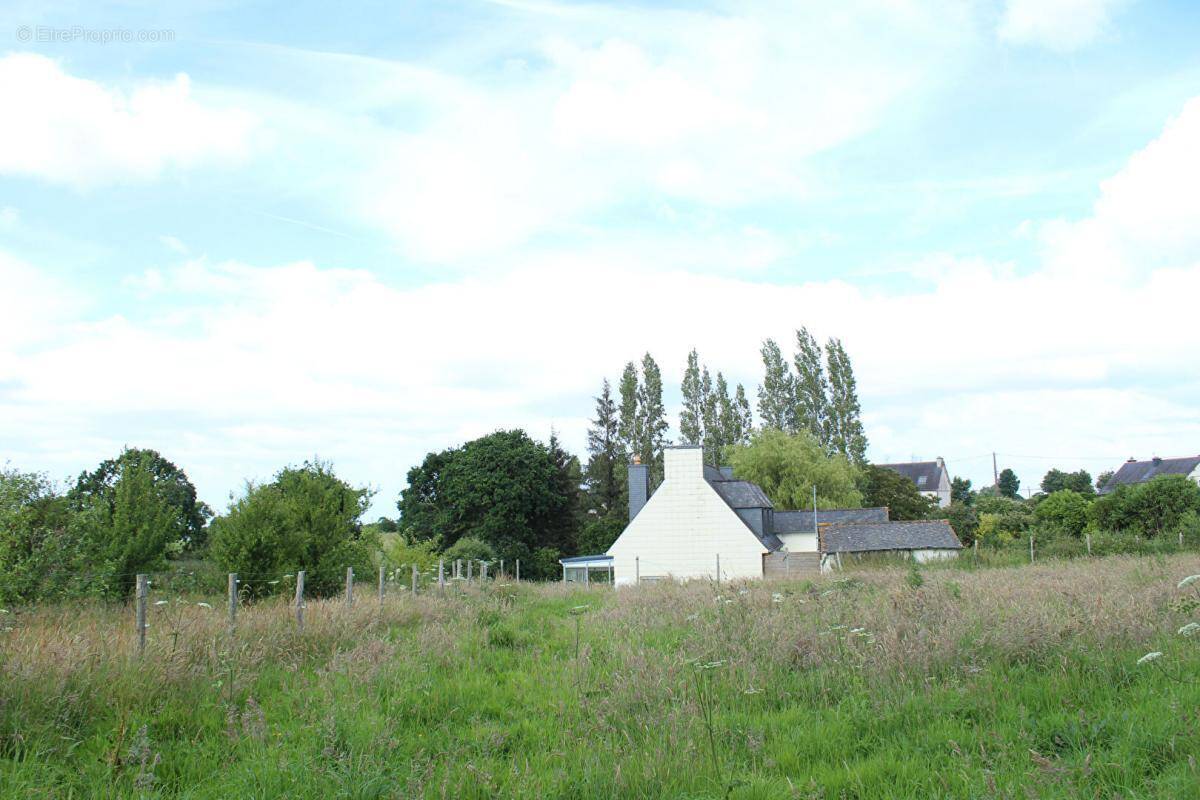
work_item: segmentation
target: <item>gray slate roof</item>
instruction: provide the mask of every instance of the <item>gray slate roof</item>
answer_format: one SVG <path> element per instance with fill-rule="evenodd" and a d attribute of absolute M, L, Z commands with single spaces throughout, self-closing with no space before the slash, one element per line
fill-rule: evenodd
<path fill-rule="evenodd" d="M 942 470 L 937 461 L 915 462 L 882 464 L 876 465 L 894 471 L 914 482 L 919 491 L 937 491 L 941 481 Z"/>
<path fill-rule="evenodd" d="M 817 522 L 819 526 L 869 522 L 888 522 L 888 511 L 887 507 L 872 508 L 817 510 Z M 813 532 L 813 511 L 775 511 L 773 515 L 773 531 L 777 534 Z"/>
<path fill-rule="evenodd" d="M 772 503 L 761 488 L 756 484 L 746 481 L 730 480 L 728 481 L 709 481 L 712 486 L 731 508 L 737 509 L 754 508 L 773 508 Z"/>
<path fill-rule="evenodd" d="M 1190 475 L 1200 464 L 1200 456 L 1165 459 L 1157 458 L 1145 461 L 1126 461 L 1101 490 L 1102 495 L 1114 491 L 1118 486 L 1143 483 L 1161 475 Z"/>
<path fill-rule="evenodd" d="M 825 527 L 820 530 L 820 551 L 824 553 L 935 549 L 961 549 L 962 545 L 946 520 L 918 521 L 850 524 Z"/>

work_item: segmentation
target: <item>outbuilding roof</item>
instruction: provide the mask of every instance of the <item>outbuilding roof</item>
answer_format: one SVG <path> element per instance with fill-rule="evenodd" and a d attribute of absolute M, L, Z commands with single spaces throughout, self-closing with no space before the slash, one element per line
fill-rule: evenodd
<path fill-rule="evenodd" d="M 936 549 L 961 549 L 962 545 L 947 520 L 917 521 L 847 524 L 821 528 L 819 532 L 820 551 L 824 553 Z"/>
<path fill-rule="evenodd" d="M 817 510 L 816 515 L 818 526 L 871 522 L 888 522 L 888 507 L 875 507 L 873 508 Z M 799 511 L 775 511 L 773 515 L 773 530 L 776 534 L 797 533 L 811 533 L 814 529 L 812 510 L 801 510 Z"/>
<path fill-rule="evenodd" d="M 709 481 L 711 485 L 730 507 L 735 509 L 758 508 L 773 508 L 772 504 L 761 487 L 748 481 L 732 480 Z"/>
<path fill-rule="evenodd" d="M 1100 491 L 1103 495 L 1113 491 L 1119 486 L 1143 483 L 1164 475 L 1189 475 L 1200 466 L 1200 456 L 1167 459 L 1155 458 L 1144 461 L 1129 460 L 1113 475 Z"/>

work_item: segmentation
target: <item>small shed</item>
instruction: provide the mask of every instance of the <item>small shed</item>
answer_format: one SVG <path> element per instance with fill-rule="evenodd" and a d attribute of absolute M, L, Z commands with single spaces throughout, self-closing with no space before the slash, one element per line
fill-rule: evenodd
<path fill-rule="evenodd" d="M 823 528 L 820 532 L 821 569 L 830 570 L 843 555 L 869 553 L 899 553 L 920 562 L 957 557 L 963 546 L 947 520 L 923 520 L 915 521 L 871 523 L 853 523 Z"/>

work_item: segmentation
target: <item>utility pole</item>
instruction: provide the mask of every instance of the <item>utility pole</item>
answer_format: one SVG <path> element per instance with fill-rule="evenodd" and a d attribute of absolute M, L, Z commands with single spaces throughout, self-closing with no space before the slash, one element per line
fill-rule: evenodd
<path fill-rule="evenodd" d="M 994 488 L 996 496 L 1000 496 L 999 495 L 998 470 L 996 456 L 997 453 L 993 452 L 993 460 L 994 482 Z"/>
<path fill-rule="evenodd" d="M 813 529 L 814 535 L 819 535 L 817 516 L 817 490 L 814 483 L 813 490 Z M 819 540 L 818 542 L 818 551 L 819 549 Z"/>

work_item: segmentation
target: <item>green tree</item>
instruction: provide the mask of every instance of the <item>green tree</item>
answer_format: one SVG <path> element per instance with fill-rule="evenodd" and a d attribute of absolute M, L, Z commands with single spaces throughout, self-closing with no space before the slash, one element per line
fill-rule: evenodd
<path fill-rule="evenodd" d="M 975 506 L 954 499 L 946 508 L 932 508 L 931 517 L 948 521 L 964 546 L 970 547 L 975 541 L 980 522 L 978 513 Z"/>
<path fill-rule="evenodd" d="M 778 345 L 773 339 L 765 339 L 761 349 L 764 371 L 763 381 L 758 390 L 758 411 L 763 427 L 790 433 L 796 430 L 795 417 L 795 392 L 794 379 Z"/>
<path fill-rule="evenodd" d="M 1041 482 L 1041 490 L 1048 495 L 1063 490 L 1068 490 L 1081 495 L 1095 495 L 1091 476 L 1085 469 L 1069 473 L 1055 468 L 1048 471 Z"/>
<path fill-rule="evenodd" d="M 482 539 L 506 562 L 522 559 L 522 574 L 533 578 L 554 576 L 531 572 L 538 551 L 544 549 L 563 555 L 573 552 L 576 520 L 571 494 L 564 489 L 564 465 L 551 448 L 530 439 L 522 429 L 497 432 L 438 453 L 430 453 L 421 465 L 410 470 L 398 504 L 403 532 L 416 541 L 433 540 L 444 551 L 466 536 Z M 547 563 L 556 563 L 557 555 Z"/>
<path fill-rule="evenodd" d="M 668 426 L 665 417 L 661 371 L 651 354 L 645 353 L 642 363 L 642 378 L 638 393 L 638 402 L 641 422 L 637 452 L 641 457 L 643 463 L 650 466 L 651 488 L 655 487 L 663 481 L 663 449 L 667 442 L 666 433 Z"/>
<path fill-rule="evenodd" d="M 822 361 L 822 350 L 805 326 L 796 331 L 796 340 L 794 392 L 796 407 L 794 413 L 797 426 L 810 432 L 826 447 L 830 446 L 829 411 L 829 386 Z"/>
<path fill-rule="evenodd" d="M 951 502 L 959 502 L 968 505 L 974 502 L 975 493 L 973 493 L 971 480 L 959 477 L 954 477 L 951 482 Z"/>
<path fill-rule="evenodd" d="M 838 339 L 830 338 L 825 347 L 828 366 L 829 397 L 827 422 L 828 434 L 828 447 L 831 452 L 843 455 L 856 465 L 864 465 L 867 441 L 861 419 L 861 409 L 857 395 L 856 382 L 849 357 Z"/>
<path fill-rule="evenodd" d="M 586 521 L 579 535 L 579 553 L 589 555 L 605 553 L 622 532 L 625 526 L 625 521 L 615 516 L 607 517 L 594 517 Z"/>
<path fill-rule="evenodd" d="M 708 457 L 711 463 L 719 465 L 723 462 L 726 447 L 731 444 L 741 443 L 743 436 L 741 429 L 741 420 L 733 400 L 730 395 L 727 382 L 722 373 L 718 371 L 712 397 L 713 415 L 717 432 L 710 443 L 711 453 Z"/>
<path fill-rule="evenodd" d="M 355 488 L 337 477 L 330 463 L 315 460 L 296 467 L 289 466 L 278 472 L 271 483 L 257 485 L 249 483 L 243 496 L 232 503 L 229 511 L 212 522 L 211 554 L 223 570 L 240 573 L 243 588 L 253 595 L 262 595 L 281 585 L 269 583 L 302 569 L 306 571 L 306 589 L 316 596 L 334 595 L 343 588 L 346 568 L 351 566 L 360 575 L 370 575 L 379 543 L 359 522 L 369 505 L 371 493 L 367 488 Z"/>
<path fill-rule="evenodd" d="M 176 492 L 177 484 L 172 480 L 163 480 L 158 454 L 147 450 L 123 452 L 114 471 L 97 491 L 80 490 L 79 484 L 70 494 L 71 502 L 80 515 L 81 535 L 86 542 L 85 549 L 94 560 L 97 583 L 102 585 L 104 593 L 114 596 L 129 595 L 135 584 L 135 574 L 150 572 L 164 567 L 169 546 L 181 547 L 188 528 Z"/>
<path fill-rule="evenodd" d="M 922 495 L 913 481 L 892 470 L 873 465 L 867 465 L 862 471 L 862 491 L 864 504 L 868 507 L 877 507 L 886 506 L 889 511 L 889 519 L 894 521 L 909 520 L 919 520 L 928 518 L 936 502 Z"/>
<path fill-rule="evenodd" d="M 704 425 L 703 446 L 706 463 L 716 464 L 721 461 L 724 448 L 727 443 L 725 435 L 720 423 L 721 415 L 721 398 L 714 387 L 707 365 L 702 370 L 701 391 L 703 402 L 703 421 Z"/>
<path fill-rule="evenodd" d="M 1014 499 L 1018 497 L 1020 485 L 1020 481 L 1013 470 L 1007 468 L 1000 473 L 998 481 L 999 492 L 1002 497 Z"/>
<path fill-rule="evenodd" d="M 380 516 L 375 524 L 378 530 L 382 533 L 393 533 L 399 530 L 397 523 L 393 520 L 385 516 Z"/>
<path fill-rule="evenodd" d="M 94 471 L 81 473 L 68 496 L 77 507 L 94 506 L 103 503 L 113 508 L 117 482 L 130 466 L 136 463 L 139 469 L 148 472 L 155 486 L 156 494 L 177 509 L 180 528 L 176 537 L 190 549 L 201 548 L 206 540 L 208 520 L 212 517 L 211 509 L 204 503 L 197 500 L 196 490 L 184 471 L 152 449 L 126 448 L 117 458 L 105 460 Z"/>
<path fill-rule="evenodd" d="M 488 542 L 476 537 L 468 536 L 461 538 L 445 551 L 442 556 L 448 563 L 460 559 L 467 561 L 479 561 L 492 562 L 498 560 L 496 550 Z M 473 571 L 478 574 L 478 568 Z"/>
<path fill-rule="evenodd" d="M 1038 522 L 1050 531 L 1076 537 L 1081 537 L 1088 522 L 1088 513 L 1091 502 L 1088 496 L 1069 489 L 1058 489 L 1041 500 L 1033 511 Z M 1086 484 L 1091 487 L 1090 476 Z"/>
<path fill-rule="evenodd" d="M 843 456 L 830 456 L 810 433 L 803 431 L 791 434 L 768 428 L 755 433 L 748 444 L 731 446 L 727 451 L 730 464 L 739 478 L 759 484 L 778 509 L 801 509 L 811 507 L 813 486 L 817 487 L 817 500 L 819 508 L 854 508 L 862 506 L 863 497 L 857 486 L 858 470 Z"/>
<path fill-rule="evenodd" d="M 623 494 L 625 489 L 624 471 L 627 457 L 621 443 L 618 412 L 612 397 L 609 381 L 605 378 L 600 396 L 596 398 L 596 415 L 588 432 L 588 447 L 589 457 L 584 474 L 584 482 L 587 487 L 588 508 L 602 515 L 608 515 L 624 510 Z"/>
<path fill-rule="evenodd" d="M 704 416 L 704 400 L 701 387 L 701 375 L 698 354 L 693 348 L 687 356 L 687 364 L 681 386 L 682 404 L 680 415 L 680 432 L 681 442 L 685 444 L 698 445 L 702 443 L 704 432 L 703 420 Z"/>
<path fill-rule="evenodd" d="M 1099 529 L 1126 532 L 1151 537 L 1176 530 L 1185 516 L 1191 513 L 1200 513 L 1200 486 L 1183 475 L 1158 476 L 1147 483 L 1118 486 L 1114 492 L 1099 497 L 1090 507 L 1091 519 Z"/>
<path fill-rule="evenodd" d="M 730 440 L 732 444 L 747 444 L 754 429 L 753 415 L 744 387 L 739 383 L 735 389 L 734 404 L 734 412 L 737 419 L 736 428 L 731 426 L 731 432 L 736 431 L 737 436 L 731 436 Z"/>
<path fill-rule="evenodd" d="M 84 593 L 84 587 L 75 584 L 81 572 L 91 566 L 68 503 L 45 475 L 21 472 L 11 468 L 0 468 L 0 603 L 28 602 L 57 596 Z"/>
<path fill-rule="evenodd" d="M 1115 472 L 1111 470 L 1107 470 L 1100 473 L 1097 477 L 1094 485 L 1096 490 L 1098 491 L 1102 490 L 1115 474 Z"/>
<path fill-rule="evenodd" d="M 618 423 L 618 436 L 623 454 L 631 455 L 639 452 L 640 432 L 642 427 L 641 412 L 639 405 L 639 383 L 637 367 L 633 362 L 628 362 L 624 368 L 618 388 L 620 401 Z"/>

